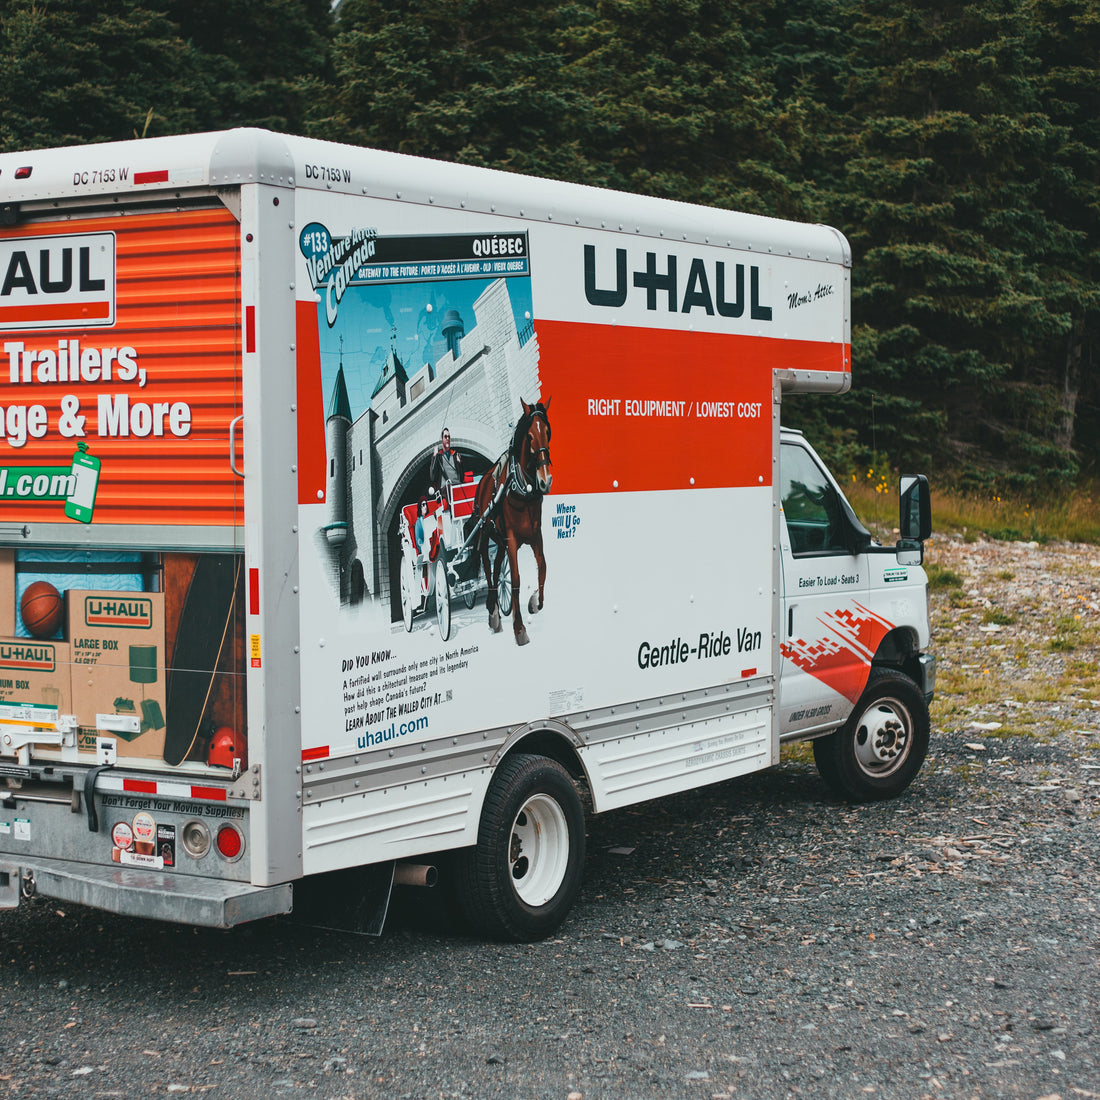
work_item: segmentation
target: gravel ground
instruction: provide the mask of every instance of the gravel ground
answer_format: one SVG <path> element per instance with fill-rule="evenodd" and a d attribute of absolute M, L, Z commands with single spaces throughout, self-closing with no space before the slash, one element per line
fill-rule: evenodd
<path fill-rule="evenodd" d="M 0 916 L 0 1040 L 8 1055 L 0 1067 L 0 1095 L 122 1097 L 198 1093 L 219 1097 L 598 1098 L 663 1097 L 1100 1098 L 1100 836 L 1100 691 L 1098 687 L 1100 548 L 936 541 L 929 559 L 958 576 L 934 596 L 941 681 L 929 761 L 909 793 L 890 803 L 851 807 L 828 795 L 803 746 L 773 771 L 591 820 L 585 890 L 557 938 L 524 946 L 479 943 L 451 928 L 441 891 L 404 891 L 380 940 L 271 922 L 222 933 L 165 926 L 42 901 Z"/>

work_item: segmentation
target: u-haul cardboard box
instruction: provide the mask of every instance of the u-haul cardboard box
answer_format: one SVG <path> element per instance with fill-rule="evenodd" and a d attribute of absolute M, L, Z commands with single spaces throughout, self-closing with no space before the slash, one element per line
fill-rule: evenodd
<path fill-rule="evenodd" d="M 0 718 L 6 709 L 12 706 L 42 708 L 44 719 L 54 723 L 59 715 L 70 713 L 70 647 L 65 643 L 28 638 L 0 637 Z M 58 713 L 50 717 L 47 712 L 55 709 Z"/>
<path fill-rule="evenodd" d="M 95 751 L 96 736 L 115 737 L 119 756 L 163 758 L 166 707 L 164 593 L 69 590 L 67 634 L 72 658 L 72 707 L 80 726 L 79 743 L 83 751 Z"/>

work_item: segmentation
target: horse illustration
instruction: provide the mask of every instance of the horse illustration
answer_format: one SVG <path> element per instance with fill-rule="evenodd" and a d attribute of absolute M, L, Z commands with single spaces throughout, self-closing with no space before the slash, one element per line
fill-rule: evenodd
<path fill-rule="evenodd" d="M 484 517 L 479 540 L 479 553 L 488 585 L 487 606 L 490 627 L 494 633 L 502 630 L 497 590 L 505 554 L 508 560 L 512 590 L 519 593 L 518 548 L 525 543 L 532 548 L 538 566 L 538 589 L 531 596 L 527 609 L 531 615 L 542 609 L 546 571 L 541 522 L 543 496 L 550 491 L 552 481 L 549 447 L 551 433 L 548 411 L 550 400 L 529 405 L 521 398 L 523 413 L 516 427 L 511 447 L 479 481 L 475 503 L 475 515 Z M 529 640 L 522 618 L 518 597 L 512 600 L 513 628 L 517 645 L 526 645 Z M 491 541 L 499 547 L 493 563 L 490 559 L 489 547 Z"/>

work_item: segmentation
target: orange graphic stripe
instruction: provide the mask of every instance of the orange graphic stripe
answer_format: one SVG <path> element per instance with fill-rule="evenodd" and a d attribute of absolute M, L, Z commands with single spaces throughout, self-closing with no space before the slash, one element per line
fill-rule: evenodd
<path fill-rule="evenodd" d="M 311 301 L 297 301 L 296 306 L 297 336 L 298 453 L 298 472 L 299 504 L 314 503 L 324 500 L 326 481 L 326 446 L 324 396 L 321 390 L 321 372 L 317 304 Z"/>
<path fill-rule="evenodd" d="M 771 485 L 774 471 L 771 458 L 773 373 L 776 369 L 843 370 L 844 345 L 706 333 L 542 321 L 536 324 L 542 400 L 551 399 L 553 493 L 589 493 Z"/>

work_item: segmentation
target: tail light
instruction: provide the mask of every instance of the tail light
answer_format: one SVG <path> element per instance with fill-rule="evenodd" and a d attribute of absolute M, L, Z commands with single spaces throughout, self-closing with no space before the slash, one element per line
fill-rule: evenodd
<path fill-rule="evenodd" d="M 236 826 L 229 824 L 223 824 L 218 829 L 215 842 L 219 854 L 228 861 L 234 861 L 240 858 L 244 850 L 244 836 Z"/>

